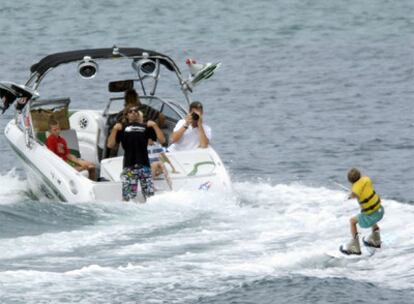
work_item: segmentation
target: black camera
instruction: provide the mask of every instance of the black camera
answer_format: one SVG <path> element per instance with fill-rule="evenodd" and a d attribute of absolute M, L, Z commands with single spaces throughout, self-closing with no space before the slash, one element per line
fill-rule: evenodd
<path fill-rule="evenodd" d="M 192 115 L 192 119 L 195 121 L 197 121 L 199 119 L 199 115 L 196 113 L 194 112 L 190 115 Z"/>

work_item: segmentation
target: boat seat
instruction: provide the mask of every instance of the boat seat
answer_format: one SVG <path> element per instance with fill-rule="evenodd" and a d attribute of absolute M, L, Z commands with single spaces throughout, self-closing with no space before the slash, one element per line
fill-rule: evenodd
<path fill-rule="evenodd" d="M 62 136 L 67 141 L 68 149 L 69 149 L 71 154 L 72 154 L 78 158 L 80 158 L 79 142 L 78 141 L 77 135 L 75 130 L 71 129 L 66 129 L 68 130 L 61 130 L 60 132 L 60 136 Z M 40 142 L 45 143 L 46 140 L 49 135 L 49 131 L 40 132 L 36 132 L 36 137 Z"/>
<path fill-rule="evenodd" d="M 118 182 L 120 181 L 120 176 L 123 166 L 123 156 L 119 156 L 117 157 L 107 158 L 102 160 L 101 163 L 101 172 L 100 176 L 107 179 L 111 181 Z"/>
<path fill-rule="evenodd" d="M 31 110 L 30 113 L 34 130 L 38 132 L 47 132 L 49 127 L 48 124 L 51 118 L 52 118 L 59 122 L 59 124 L 62 130 L 65 130 L 70 128 L 69 120 L 68 115 L 68 109 L 67 104 L 64 108 L 58 107 L 52 109 L 47 109 L 43 108 L 35 109 Z M 62 99 L 67 101 L 69 105 L 69 99 Z"/>

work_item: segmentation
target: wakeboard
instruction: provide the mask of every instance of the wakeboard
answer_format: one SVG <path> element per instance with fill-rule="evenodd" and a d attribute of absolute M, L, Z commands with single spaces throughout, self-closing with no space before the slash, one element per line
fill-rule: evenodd
<path fill-rule="evenodd" d="M 333 258 L 339 258 L 358 259 L 371 257 L 381 248 L 376 248 L 369 245 L 365 240 L 366 239 L 362 239 L 362 242 L 364 246 L 361 246 L 361 253 L 359 254 L 350 254 L 346 252 L 345 247 L 344 245 L 341 245 L 337 251 L 330 251 L 325 253 L 328 257 Z"/>

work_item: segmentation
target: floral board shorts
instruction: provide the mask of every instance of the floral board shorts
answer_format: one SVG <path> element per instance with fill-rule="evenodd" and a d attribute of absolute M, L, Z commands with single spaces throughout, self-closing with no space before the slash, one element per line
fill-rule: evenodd
<path fill-rule="evenodd" d="M 145 199 L 146 198 L 154 194 L 153 182 L 152 180 L 151 169 L 146 166 L 136 165 L 132 167 L 125 167 L 121 173 L 122 189 L 122 195 L 124 200 L 128 201 L 136 197 L 138 188 L 138 182 L 140 183 L 141 191 Z"/>

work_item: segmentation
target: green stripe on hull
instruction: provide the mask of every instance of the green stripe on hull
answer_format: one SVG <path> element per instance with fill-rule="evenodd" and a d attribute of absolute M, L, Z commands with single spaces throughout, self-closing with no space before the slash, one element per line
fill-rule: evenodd
<path fill-rule="evenodd" d="M 193 176 L 197 174 L 198 170 L 199 167 L 203 165 L 211 165 L 215 166 L 215 163 L 212 161 L 205 161 L 203 162 L 199 162 L 195 164 L 194 165 L 193 169 L 189 174 L 188 172 L 187 176 Z"/>

